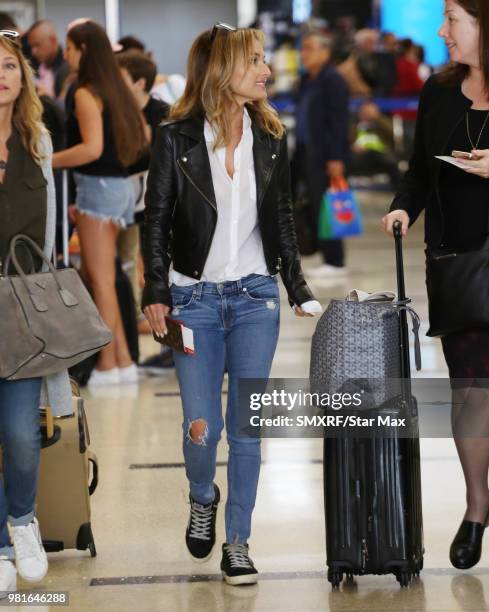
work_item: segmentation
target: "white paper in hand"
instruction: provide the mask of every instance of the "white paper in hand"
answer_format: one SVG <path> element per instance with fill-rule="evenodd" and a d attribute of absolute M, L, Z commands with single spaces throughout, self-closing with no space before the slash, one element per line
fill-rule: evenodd
<path fill-rule="evenodd" d="M 436 158 L 446 162 L 455 166 L 461 169 L 465 169 L 469 167 L 468 165 L 464 164 L 463 160 L 449 156 L 435 156 Z"/>
<path fill-rule="evenodd" d="M 317 314 L 321 314 L 322 312 L 322 308 L 320 303 L 316 300 L 309 300 L 309 301 L 302 303 L 300 307 L 305 313 L 314 315 Z"/>

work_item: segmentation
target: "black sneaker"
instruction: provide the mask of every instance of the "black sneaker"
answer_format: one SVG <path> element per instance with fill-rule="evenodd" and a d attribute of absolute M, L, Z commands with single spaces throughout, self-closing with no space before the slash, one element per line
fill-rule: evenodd
<path fill-rule="evenodd" d="M 198 562 L 202 562 L 207 561 L 210 557 L 215 543 L 216 535 L 215 530 L 217 509 L 220 499 L 220 492 L 218 486 L 214 483 L 215 498 L 213 502 L 207 505 L 203 505 L 196 502 L 189 494 L 190 503 L 191 507 L 189 520 L 186 532 L 186 541 L 187 547 L 194 560 Z"/>
<path fill-rule="evenodd" d="M 148 358 L 138 365 L 139 372 L 151 376 L 157 376 L 163 374 L 170 369 L 175 367 L 174 366 L 173 354 L 172 349 L 152 356 Z"/>
<path fill-rule="evenodd" d="M 248 548 L 248 544 L 222 544 L 223 555 L 221 565 L 222 574 L 227 584 L 234 585 L 255 584 L 258 580 L 258 572 L 249 556 Z"/>

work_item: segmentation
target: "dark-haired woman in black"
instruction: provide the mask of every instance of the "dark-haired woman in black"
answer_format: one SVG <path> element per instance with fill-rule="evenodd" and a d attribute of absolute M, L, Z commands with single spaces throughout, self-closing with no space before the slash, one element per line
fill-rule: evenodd
<path fill-rule="evenodd" d="M 429 248 L 471 251 L 479 250 L 489 235 L 489 94 L 489 4 L 484 0 L 446 0 L 444 21 L 439 33 L 446 43 L 451 62 L 444 71 L 428 80 L 421 94 L 416 131 L 415 148 L 407 174 L 388 214 L 382 220 L 384 230 L 391 234 L 394 221 L 401 221 L 404 234 L 425 209 L 425 240 Z M 489 379 L 489 328 L 475 328 L 462 322 L 460 328 L 443 336 L 442 345 L 453 389 L 453 404 L 452 419 L 455 425 L 454 436 L 467 487 L 467 511 L 450 549 L 450 561 L 458 569 L 468 569 L 480 561 L 483 532 L 489 518 L 489 435 L 487 431 L 488 390 L 480 387 L 481 380 Z M 462 160 L 463 167 L 456 167 L 436 159 L 436 155 L 451 155 L 453 150 L 469 152 L 471 158 Z"/>

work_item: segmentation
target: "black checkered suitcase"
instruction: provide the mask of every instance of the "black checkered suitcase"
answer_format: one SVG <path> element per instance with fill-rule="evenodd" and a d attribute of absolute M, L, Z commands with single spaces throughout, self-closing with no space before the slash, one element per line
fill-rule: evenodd
<path fill-rule="evenodd" d="M 354 428 L 345 428 L 341 435 L 324 438 L 324 490 L 328 579 L 337 588 L 345 576 L 351 580 L 354 575 L 393 573 L 402 586 L 407 586 L 423 567 L 423 541 L 419 440 L 416 434 L 410 437 L 384 436 L 376 430 L 367 436 Z M 407 301 L 405 295 L 400 226 L 396 226 L 395 233 L 398 291 L 397 304 L 358 304 L 355 313 L 347 307 L 339 329 L 332 325 L 327 311 L 319 321 L 312 343 L 310 380 L 312 389 L 325 383 L 325 371 L 338 376 L 343 366 L 345 382 L 353 375 L 362 378 L 377 377 L 384 380 L 399 381 L 399 396 L 389 397 L 395 391 L 385 384 L 371 392 L 377 405 L 389 406 L 390 415 L 410 413 L 417 432 L 417 405 L 411 393 Z M 358 335 L 350 352 L 347 345 L 351 335 Z M 416 361 L 419 369 L 419 341 L 416 334 Z M 362 323 L 365 327 L 364 332 L 358 332 Z"/>

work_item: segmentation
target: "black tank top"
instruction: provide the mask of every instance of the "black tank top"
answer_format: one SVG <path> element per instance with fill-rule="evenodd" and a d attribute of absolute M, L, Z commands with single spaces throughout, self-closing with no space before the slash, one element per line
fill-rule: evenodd
<path fill-rule="evenodd" d="M 128 177 L 128 171 L 121 163 L 118 158 L 116 150 L 114 137 L 110 117 L 108 111 L 104 108 L 102 115 L 103 123 L 103 151 L 101 156 L 96 160 L 87 164 L 74 168 L 75 171 L 84 174 L 100 176 L 121 177 Z M 82 142 L 78 121 L 75 114 L 75 93 L 79 85 L 75 83 L 69 90 L 65 99 L 66 119 L 66 143 L 68 148 L 76 145 Z"/>

